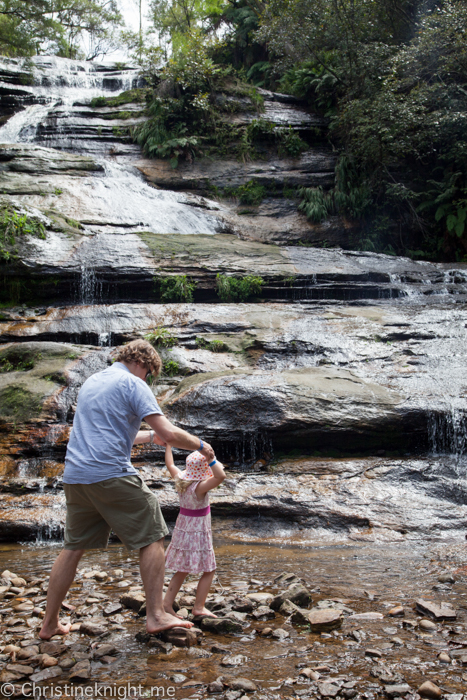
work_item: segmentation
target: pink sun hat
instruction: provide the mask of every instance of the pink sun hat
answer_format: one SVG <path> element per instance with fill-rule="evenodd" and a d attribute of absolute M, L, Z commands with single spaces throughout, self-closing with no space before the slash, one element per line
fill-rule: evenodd
<path fill-rule="evenodd" d="M 181 479 L 192 481 L 201 481 L 213 477 L 212 471 L 205 457 L 200 452 L 196 451 L 188 455 L 186 459 L 186 469 L 180 476 Z"/>

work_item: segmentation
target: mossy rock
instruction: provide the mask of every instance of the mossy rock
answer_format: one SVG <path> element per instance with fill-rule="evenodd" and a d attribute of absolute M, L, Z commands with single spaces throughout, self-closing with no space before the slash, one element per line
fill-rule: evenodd
<path fill-rule="evenodd" d="M 42 409 L 43 402 L 41 397 L 18 384 L 13 384 L 0 390 L 0 416 L 14 421 L 25 422 L 39 415 Z"/>

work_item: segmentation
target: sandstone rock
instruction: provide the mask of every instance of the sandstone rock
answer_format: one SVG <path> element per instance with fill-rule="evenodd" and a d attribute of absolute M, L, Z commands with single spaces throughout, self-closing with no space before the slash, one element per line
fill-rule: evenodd
<path fill-rule="evenodd" d="M 208 684 L 207 689 L 208 693 L 213 694 L 222 693 L 224 689 L 223 683 L 219 681 L 216 680 Z"/>
<path fill-rule="evenodd" d="M 6 654 L 12 654 L 16 652 L 20 652 L 22 648 L 13 644 L 7 644 L 3 649 L 3 653 Z"/>
<path fill-rule="evenodd" d="M 34 668 L 29 666 L 18 664 L 12 664 L 6 664 L 6 670 L 10 672 L 18 674 L 21 676 L 28 676 L 34 673 Z"/>
<path fill-rule="evenodd" d="M 337 696 L 340 690 L 339 686 L 333 684 L 329 682 L 325 682 L 321 683 L 318 683 L 318 690 L 321 696 L 325 698 L 328 697 L 333 698 Z"/>
<path fill-rule="evenodd" d="M 308 615 L 308 620 L 312 632 L 321 632 L 338 628 L 342 625 L 343 620 L 342 613 L 338 610 L 334 610 L 329 608 L 327 609 L 313 609 Z"/>
<path fill-rule="evenodd" d="M 392 617 L 402 617 L 406 614 L 403 607 L 399 605 L 389 610 L 388 615 Z"/>
<path fill-rule="evenodd" d="M 145 607 L 146 601 L 144 594 L 132 594 L 128 593 L 121 596 L 119 601 L 123 607 L 134 610 L 135 612 L 139 612 L 144 605 Z"/>
<path fill-rule="evenodd" d="M 363 613 L 359 613 L 350 615 L 347 619 L 349 620 L 368 621 L 376 621 L 385 619 L 383 613 L 373 612 L 365 612 Z"/>
<path fill-rule="evenodd" d="M 258 690 L 257 685 L 251 680 L 246 678 L 240 677 L 236 677 L 228 681 L 232 690 L 240 690 L 244 692 L 254 692 Z"/>
<path fill-rule="evenodd" d="M 439 661 L 442 663 L 449 663 L 451 662 L 451 658 L 448 653 L 444 652 L 441 652 L 438 656 Z"/>
<path fill-rule="evenodd" d="M 384 691 L 387 696 L 391 698 L 400 697 L 404 697 L 406 694 L 411 692 L 411 689 L 409 685 L 405 683 L 401 684 L 395 685 L 389 685 L 385 686 Z"/>
<path fill-rule="evenodd" d="M 320 677 L 321 677 L 319 673 L 314 670 L 310 668 L 305 668 L 300 671 L 299 676 L 303 676 L 307 678 L 312 681 L 318 681 Z"/>
<path fill-rule="evenodd" d="M 40 652 L 43 654 L 47 654 L 51 656 L 58 656 L 67 649 L 66 645 L 58 642 L 46 641 L 39 644 Z"/>
<path fill-rule="evenodd" d="M 37 682 L 50 680 L 59 676 L 62 675 L 62 668 L 59 666 L 52 667 L 46 668 L 30 676 L 30 680 Z"/>
<path fill-rule="evenodd" d="M 248 613 L 252 612 L 253 608 L 253 601 L 246 597 L 243 598 L 239 596 L 235 596 L 232 598 L 228 598 L 226 602 L 232 606 L 232 610 L 243 613 Z"/>
<path fill-rule="evenodd" d="M 428 615 L 436 621 L 441 621 L 445 620 L 450 621 L 455 620 L 457 615 L 456 611 L 445 603 L 441 603 L 441 605 L 422 599 L 418 599 L 416 602 L 416 608 L 421 612 Z"/>
<path fill-rule="evenodd" d="M 419 622 L 419 627 L 422 629 L 429 631 L 433 631 L 437 629 L 437 625 L 433 622 L 431 620 L 423 619 Z"/>
<path fill-rule="evenodd" d="M 104 644 L 99 646 L 99 647 L 95 649 L 93 654 L 95 658 L 99 659 L 106 655 L 113 656 L 118 655 L 120 652 L 116 646 L 112 644 Z"/>
<path fill-rule="evenodd" d="M 455 583 L 456 580 L 452 573 L 449 572 L 441 574 L 438 578 L 439 583 L 447 583 L 451 584 Z"/>
<path fill-rule="evenodd" d="M 51 667 L 58 665 L 58 659 L 54 657 L 44 653 L 43 655 L 42 653 L 41 666 L 42 668 L 46 668 Z"/>
<path fill-rule="evenodd" d="M 275 616 L 275 612 L 270 608 L 266 605 L 260 605 L 257 609 L 253 611 L 252 616 L 257 620 L 262 620 L 273 619 Z"/>
<path fill-rule="evenodd" d="M 39 646 L 35 645 L 31 645 L 21 649 L 16 652 L 16 656 L 17 660 L 26 660 L 30 658 L 39 654 Z M 5 652 L 5 647 L 4 650 Z"/>
<path fill-rule="evenodd" d="M 272 633 L 272 637 L 273 637 L 281 641 L 282 641 L 290 636 L 289 634 L 290 633 L 285 630 L 281 628 L 276 628 Z"/>
<path fill-rule="evenodd" d="M 60 660 L 60 665 L 63 670 L 68 670 L 73 667 L 76 663 L 77 661 L 72 657 L 65 657 Z"/>
<path fill-rule="evenodd" d="M 284 572 L 278 576 L 274 579 L 274 583 L 278 586 L 286 585 L 290 586 L 295 583 L 301 583 L 301 580 L 296 574 L 288 572 Z"/>
<path fill-rule="evenodd" d="M 89 636 L 96 637 L 101 636 L 107 632 L 106 628 L 96 624 L 87 622 L 83 622 L 80 626 L 80 630 L 79 630 L 81 634 L 85 634 Z"/>
<path fill-rule="evenodd" d="M 197 636 L 195 632 L 190 629 L 181 627 L 177 627 L 164 631 L 160 634 L 163 641 L 168 642 L 178 647 L 191 647 L 197 643 Z"/>
<path fill-rule="evenodd" d="M 89 660 L 84 660 L 82 661 L 78 661 L 73 667 L 70 675 L 69 680 L 79 681 L 84 680 L 88 680 L 91 676 L 91 665 Z"/>
<path fill-rule="evenodd" d="M 103 613 L 104 617 L 108 617 L 119 613 L 123 610 L 123 606 L 119 603 L 110 603 L 104 608 Z"/>
<path fill-rule="evenodd" d="M 217 634 L 233 634 L 242 632 L 242 625 L 236 621 L 226 618 L 219 618 L 205 617 L 198 616 L 193 619 L 194 623 L 200 625 L 202 630 L 205 630 Z"/>
<path fill-rule="evenodd" d="M 273 628 L 269 627 L 265 627 L 260 631 L 261 636 L 271 636 L 273 632 Z"/>
<path fill-rule="evenodd" d="M 440 688 L 430 681 L 425 681 L 418 689 L 417 691 L 421 697 L 426 698 L 433 700 L 438 700 L 442 697 L 443 693 Z"/>
<path fill-rule="evenodd" d="M 373 658 L 382 658 L 383 655 L 381 651 L 377 649 L 366 649 L 365 651 L 365 655 L 370 657 Z"/>
<path fill-rule="evenodd" d="M 293 583 L 289 588 L 278 595 L 269 603 L 270 607 L 274 610 L 279 610 L 282 604 L 286 600 L 288 600 L 300 607 L 304 608 L 309 607 L 311 600 L 311 593 L 300 583 Z"/>
<path fill-rule="evenodd" d="M 259 592 L 257 593 L 247 593 L 245 597 L 254 603 L 256 603 L 259 605 L 268 605 L 272 601 L 274 596 L 272 594 L 264 592 Z"/>

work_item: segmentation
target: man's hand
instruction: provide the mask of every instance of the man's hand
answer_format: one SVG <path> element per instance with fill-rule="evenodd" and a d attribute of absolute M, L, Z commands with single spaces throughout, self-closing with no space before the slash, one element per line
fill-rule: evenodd
<path fill-rule="evenodd" d="M 157 435 L 157 433 L 154 433 L 153 442 L 154 445 L 166 446 L 167 444 L 164 440 Z"/>
<path fill-rule="evenodd" d="M 205 456 L 209 464 L 215 457 L 215 453 L 213 449 L 209 443 L 203 441 L 203 449 L 199 450 L 199 452 Z"/>

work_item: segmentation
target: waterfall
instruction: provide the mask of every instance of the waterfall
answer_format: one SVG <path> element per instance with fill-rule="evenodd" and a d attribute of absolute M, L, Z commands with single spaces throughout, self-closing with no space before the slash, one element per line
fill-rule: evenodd
<path fill-rule="evenodd" d="M 180 193 L 157 189 L 148 185 L 133 163 L 142 157 L 139 149 L 134 143 L 123 143 L 114 135 L 111 121 L 102 118 L 90 104 L 94 97 L 117 95 L 123 91 L 141 86 L 141 79 L 136 69 L 114 70 L 101 64 L 45 56 L 33 58 L 33 86 L 25 86 L 25 108 L 13 115 L 0 129 L 0 143 L 31 143 L 91 156 L 103 166 L 102 171 L 80 177 L 64 174 L 60 182 L 60 194 L 22 195 L 21 202 L 43 210 L 56 209 L 66 218 L 71 216 L 91 234 L 104 232 L 115 233 L 146 231 L 162 234 L 214 234 L 225 230 L 225 226 L 216 214 L 206 209 L 220 210 L 221 206 L 211 205 Z M 82 275 L 81 303 L 97 303 L 99 296 L 93 277 L 92 264 L 85 262 L 85 271 Z M 119 155 L 115 155 L 115 142 Z M 11 66 L 6 58 L 6 65 Z"/>

